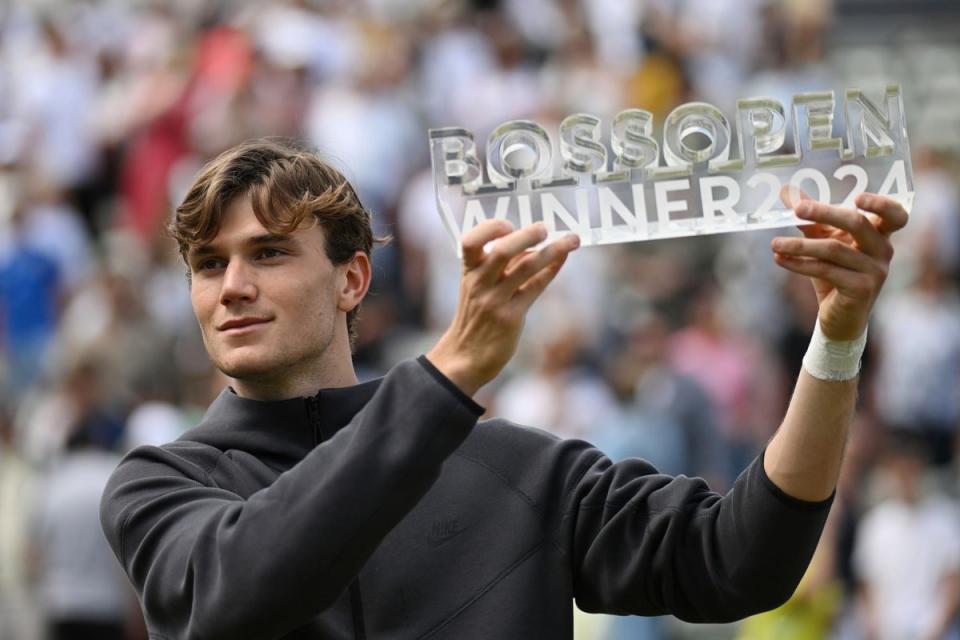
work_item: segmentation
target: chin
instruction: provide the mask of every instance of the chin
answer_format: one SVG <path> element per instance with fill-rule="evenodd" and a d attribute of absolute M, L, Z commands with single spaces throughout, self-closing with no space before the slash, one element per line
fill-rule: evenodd
<path fill-rule="evenodd" d="M 214 366 L 226 375 L 232 378 L 242 380 L 253 380 L 272 377 L 276 373 L 283 369 L 283 364 L 270 354 L 258 353 L 254 350 L 246 348 L 230 350 L 230 353 L 210 356 Z"/>

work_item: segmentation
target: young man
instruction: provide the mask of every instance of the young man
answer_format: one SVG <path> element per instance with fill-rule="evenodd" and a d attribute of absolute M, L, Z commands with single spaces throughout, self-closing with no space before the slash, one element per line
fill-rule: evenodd
<path fill-rule="evenodd" d="M 110 543 L 140 595 L 152 638 L 568 638 L 572 636 L 571 598 L 584 610 L 626 614 L 673 614 L 688 620 L 727 621 L 776 606 L 790 595 L 808 563 L 829 508 L 856 393 L 856 375 L 867 319 L 893 253 L 887 236 L 907 222 L 905 211 L 889 199 L 862 195 L 856 204 L 875 216 L 805 201 L 797 214 L 818 224 L 804 227 L 805 238 L 777 238 L 772 246 L 778 265 L 813 277 L 820 304 L 819 328 L 783 424 L 766 449 L 723 498 L 698 479 L 663 476 L 637 458 L 614 465 L 592 446 L 496 419 L 476 424 L 482 409 L 470 397 L 502 369 L 514 352 L 527 310 L 578 244 L 572 237 L 527 252 L 546 237 L 540 224 L 514 231 L 506 221 L 483 222 L 465 236 L 459 309 L 449 329 L 429 354 L 397 365 L 381 380 L 357 385 L 350 353 L 350 326 L 370 282 L 370 218 L 343 177 L 312 154 L 261 140 L 228 151 L 204 168 L 177 213 L 171 229 L 189 266 L 192 301 L 211 360 L 235 382 L 220 394 L 199 426 L 168 446 L 135 449 L 118 468 L 105 491 L 100 517 Z"/>

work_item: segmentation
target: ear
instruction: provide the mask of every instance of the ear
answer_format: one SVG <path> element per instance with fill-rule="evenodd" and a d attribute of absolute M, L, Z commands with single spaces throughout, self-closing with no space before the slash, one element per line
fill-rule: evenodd
<path fill-rule="evenodd" d="M 340 277 L 338 284 L 337 299 L 338 310 L 348 313 L 358 305 L 365 296 L 371 283 L 372 273 L 370 258 L 363 251 L 357 251 L 349 261 L 338 266 Z"/>

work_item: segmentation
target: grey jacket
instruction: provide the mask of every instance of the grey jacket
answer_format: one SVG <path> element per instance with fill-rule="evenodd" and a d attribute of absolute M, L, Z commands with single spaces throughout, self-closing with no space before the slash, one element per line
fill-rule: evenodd
<path fill-rule="evenodd" d="M 477 424 L 481 409 L 423 358 L 399 364 L 380 380 L 344 389 L 324 390 L 312 398 L 270 402 L 251 401 L 224 390 L 198 426 L 168 446 L 139 448 L 127 456 L 110 479 L 101 504 L 101 520 L 109 542 L 140 595 L 152 639 L 459 638 L 572 638 L 572 598 L 585 611 L 643 615 L 669 613 L 691 621 L 728 621 L 774 607 L 791 595 L 816 546 L 831 501 L 809 504 L 784 495 L 763 473 L 762 457 L 752 464 L 723 498 L 696 478 L 664 476 L 639 458 L 615 464 L 590 445 L 496 419 Z"/>

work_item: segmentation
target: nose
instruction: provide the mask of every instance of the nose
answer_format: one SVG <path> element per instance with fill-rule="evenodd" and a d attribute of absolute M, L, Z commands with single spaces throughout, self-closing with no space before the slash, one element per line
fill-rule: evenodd
<path fill-rule="evenodd" d="M 220 298 L 220 304 L 227 306 L 232 303 L 243 302 L 254 302 L 258 293 L 253 270 L 241 260 L 230 260 L 226 268 L 221 285 Z"/>

